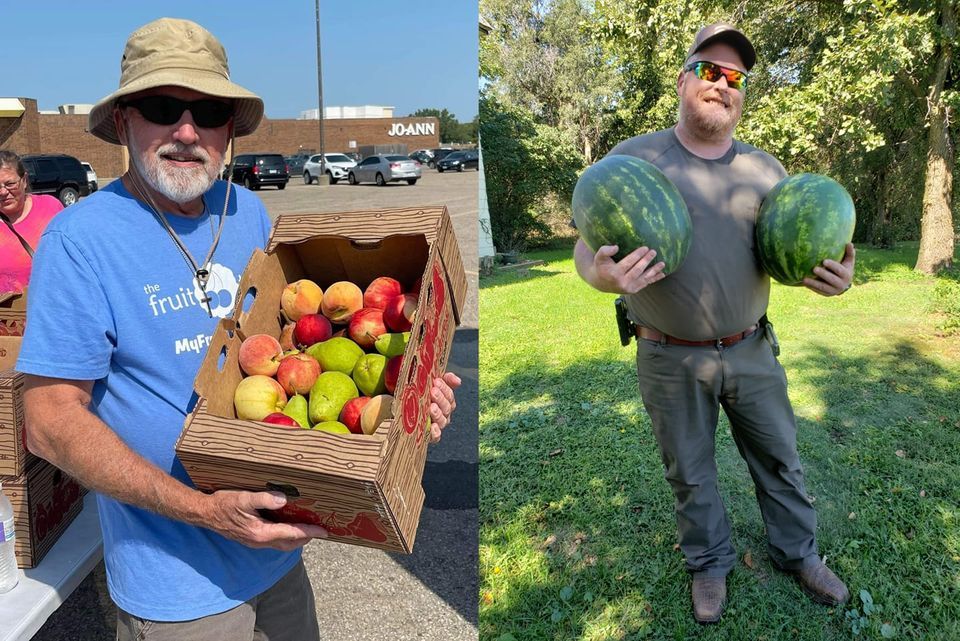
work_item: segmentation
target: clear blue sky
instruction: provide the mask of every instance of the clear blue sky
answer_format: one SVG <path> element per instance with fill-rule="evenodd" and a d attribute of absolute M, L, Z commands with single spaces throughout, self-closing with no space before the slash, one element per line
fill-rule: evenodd
<path fill-rule="evenodd" d="M 159 2 L 92 0 L 28 0 L 24 2 L 1 2 L 2 48 L 7 57 L 0 86 L 0 96 L 37 98 L 40 109 L 54 109 L 62 103 L 95 103 L 118 87 L 119 65 L 125 39 L 134 30 L 159 16 L 193 19 L 217 36 L 227 49 L 232 80 L 263 97 L 268 118 L 295 118 L 304 110 L 318 107 L 315 0 L 236 0 L 221 2 L 202 0 L 166 0 Z M 320 0 L 324 106 L 394 105 L 396 115 L 406 115 L 420 108 L 448 109 L 463 123 L 477 116 L 478 0 Z"/>

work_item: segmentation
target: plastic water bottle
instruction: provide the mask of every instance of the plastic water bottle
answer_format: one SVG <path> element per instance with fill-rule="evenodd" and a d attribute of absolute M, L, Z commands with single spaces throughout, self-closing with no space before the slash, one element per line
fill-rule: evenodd
<path fill-rule="evenodd" d="M 15 544 L 14 517 L 12 505 L 8 498 L 2 493 L 2 483 L 0 483 L 0 594 L 7 592 L 14 588 L 20 579 L 14 549 Z"/>

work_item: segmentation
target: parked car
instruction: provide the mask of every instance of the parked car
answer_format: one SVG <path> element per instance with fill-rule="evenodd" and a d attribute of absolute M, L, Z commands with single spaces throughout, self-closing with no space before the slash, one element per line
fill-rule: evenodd
<path fill-rule="evenodd" d="M 479 170 L 479 153 L 475 150 L 462 150 L 447 155 L 437 163 L 436 169 L 441 173 L 446 170 L 454 170 L 462 172 L 463 170 L 472 168 Z"/>
<path fill-rule="evenodd" d="M 438 148 L 430 150 L 432 157 L 431 162 L 428 163 L 428 166 L 432 168 L 436 167 L 436 164 L 441 160 L 447 155 L 454 152 L 455 150 L 448 148 Z"/>
<path fill-rule="evenodd" d="M 233 182 L 241 184 L 252 190 L 259 190 L 262 186 L 273 185 L 281 190 L 285 189 L 290 177 L 285 160 L 281 154 L 272 153 L 256 153 L 254 154 L 241 154 L 236 157 L 233 170 Z"/>
<path fill-rule="evenodd" d="M 98 191 L 98 179 L 95 171 L 89 163 L 81 161 L 81 166 L 85 169 L 87 176 L 88 185 L 91 193 Z"/>
<path fill-rule="evenodd" d="M 302 173 L 305 164 L 310 157 L 306 155 L 296 155 L 292 156 L 288 156 L 284 157 L 287 167 L 289 175 L 293 176 Z"/>
<path fill-rule="evenodd" d="M 344 154 L 332 153 L 327 154 L 323 154 L 326 174 L 330 177 L 330 184 L 336 184 L 339 180 L 347 178 L 350 169 L 356 166 L 356 162 Z M 302 170 L 304 183 L 309 185 L 318 179 L 322 172 L 321 163 L 321 154 L 317 154 L 309 158 Z"/>
<path fill-rule="evenodd" d="M 413 186 L 421 176 L 420 164 L 414 160 L 402 155 L 374 155 L 366 158 L 348 171 L 348 182 L 353 185 L 363 182 L 374 182 L 378 185 L 382 186 L 389 182 L 404 181 Z"/>
<path fill-rule="evenodd" d="M 424 164 L 429 166 L 433 159 L 431 155 L 424 150 L 418 150 L 411 153 L 408 157 L 415 160 L 423 165 Z"/>
<path fill-rule="evenodd" d="M 41 154 L 37 155 L 25 155 L 21 159 L 29 176 L 30 188 L 33 193 L 55 195 L 64 206 L 72 205 L 81 197 L 89 195 L 90 191 L 90 186 L 87 173 L 77 158 L 63 154 Z"/>

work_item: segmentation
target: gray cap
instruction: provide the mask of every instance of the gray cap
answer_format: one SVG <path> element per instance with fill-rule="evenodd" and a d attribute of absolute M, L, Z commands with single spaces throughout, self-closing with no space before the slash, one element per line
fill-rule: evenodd
<path fill-rule="evenodd" d="M 702 49 L 716 42 L 725 42 L 734 48 L 739 54 L 747 71 L 753 67 L 756 61 L 756 53 L 749 39 L 740 31 L 730 24 L 724 23 L 715 23 L 702 28 L 698 32 L 693 43 L 687 53 L 686 60 Z"/>

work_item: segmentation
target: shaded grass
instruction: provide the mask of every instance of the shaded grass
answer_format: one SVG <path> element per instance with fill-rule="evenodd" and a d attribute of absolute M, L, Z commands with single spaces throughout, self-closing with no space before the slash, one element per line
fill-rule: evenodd
<path fill-rule="evenodd" d="M 882 638 L 880 629 L 901 639 L 960 639 L 960 400 L 960 338 L 938 336 L 928 303 L 935 281 L 912 272 L 917 247 L 904 244 L 893 251 L 859 250 L 856 287 L 843 297 L 827 300 L 801 288 L 774 287 L 769 311 L 779 333 L 799 430 L 798 444 L 819 519 L 818 547 L 855 595 L 847 607 L 828 609 L 806 600 L 793 581 L 772 568 L 765 550 L 765 536 L 750 478 L 722 418 L 717 440 L 720 488 L 729 512 L 738 553 L 750 555 L 728 578 L 729 606 L 720 624 L 702 629 L 690 616 L 688 579 L 676 541 L 672 499 L 636 385 L 633 348 L 620 348 L 610 296 L 593 291 L 576 277 L 568 249 L 534 254 L 547 263 L 524 274 L 503 274 L 480 282 L 481 467 L 480 638 L 493 640 L 736 639 L 834 639 L 863 638 Z M 861 590 L 876 606 L 865 610 Z"/>

